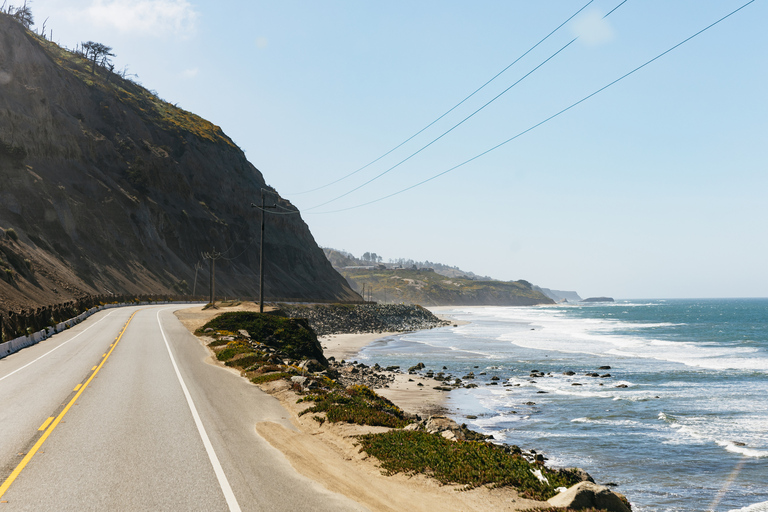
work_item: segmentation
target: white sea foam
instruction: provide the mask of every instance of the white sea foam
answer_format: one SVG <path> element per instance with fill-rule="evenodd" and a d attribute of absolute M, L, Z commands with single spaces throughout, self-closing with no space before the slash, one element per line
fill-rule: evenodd
<path fill-rule="evenodd" d="M 760 350 L 753 347 L 723 346 L 716 343 L 698 343 L 650 338 L 639 334 L 648 329 L 677 326 L 686 324 L 666 322 L 639 324 L 610 319 L 569 318 L 563 311 L 538 309 L 509 309 L 497 312 L 496 320 L 511 320 L 527 322 L 534 326 L 534 330 L 516 330 L 500 334 L 497 339 L 508 342 L 520 347 L 567 353 L 579 353 L 598 356 L 607 355 L 636 358 L 644 358 L 683 364 L 689 366 L 713 369 L 735 369 L 768 372 L 768 357 L 755 356 Z M 634 331 L 638 334 L 615 334 L 620 331 Z"/>
<path fill-rule="evenodd" d="M 768 501 L 766 502 L 756 503 L 743 508 L 730 510 L 729 512 L 768 512 Z"/>
<path fill-rule="evenodd" d="M 723 447 L 728 451 L 734 453 L 738 453 L 751 458 L 764 458 L 768 457 L 768 450 L 763 450 L 753 449 L 746 446 L 742 446 L 736 443 L 728 441 L 716 441 L 716 444 Z"/>

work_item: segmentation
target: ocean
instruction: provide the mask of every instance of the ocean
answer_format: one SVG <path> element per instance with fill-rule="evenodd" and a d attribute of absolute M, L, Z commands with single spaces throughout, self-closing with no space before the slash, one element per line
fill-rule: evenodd
<path fill-rule="evenodd" d="M 461 378 L 473 371 L 478 388 L 451 390 L 447 404 L 453 419 L 500 441 L 543 453 L 551 467 L 583 467 L 600 483 L 628 496 L 634 511 L 768 511 L 768 299 L 707 299 L 699 300 L 624 300 L 613 303 L 587 303 L 526 307 L 432 307 L 433 312 L 471 323 L 393 336 L 368 345 L 356 358 L 360 361 L 409 367 L 423 361 L 427 368 Z"/>

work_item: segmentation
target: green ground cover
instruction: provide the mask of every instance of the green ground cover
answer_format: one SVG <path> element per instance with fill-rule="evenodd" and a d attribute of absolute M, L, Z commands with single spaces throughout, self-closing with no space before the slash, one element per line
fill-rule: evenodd
<path fill-rule="evenodd" d="M 385 433 L 359 436 L 361 449 L 379 460 L 383 469 L 389 474 L 401 473 L 410 474 L 427 474 L 444 484 L 462 484 L 467 489 L 485 485 L 494 487 L 513 486 L 523 495 L 532 499 L 546 500 L 555 495 L 557 487 L 570 487 L 580 481 L 576 475 L 567 471 L 556 471 L 539 464 L 529 462 L 520 455 L 493 443 L 466 441 L 450 441 L 437 434 L 408 430 L 393 430 Z M 539 471 L 547 483 L 540 480 L 534 473 Z"/>

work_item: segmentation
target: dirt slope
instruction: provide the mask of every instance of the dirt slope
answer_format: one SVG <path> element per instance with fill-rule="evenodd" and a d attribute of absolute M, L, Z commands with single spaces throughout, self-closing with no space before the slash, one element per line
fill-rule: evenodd
<path fill-rule="evenodd" d="M 200 253 L 214 249 L 223 253 L 216 266 L 217 291 L 222 295 L 256 296 L 258 292 L 260 212 L 250 204 L 260 202 L 262 188 L 282 214 L 295 209 L 266 184 L 260 172 L 246 159 L 244 154 L 216 125 L 163 101 L 136 84 L 99 67 L 93 75 L 88 61 L 32 34 L 6 15 L 0 15 L 0 229 L 0 303 L 9 309 L 64 301 L 83 294 L 192 292 L 196 263 L 204 265 L 197 275 L 197 293 L 206 292 L 209 270 Z M 299 214 L 268 215 L 265 248 L 265 296 L 270 297 L 341 300 L 359 298 L 325 258 Z"/>

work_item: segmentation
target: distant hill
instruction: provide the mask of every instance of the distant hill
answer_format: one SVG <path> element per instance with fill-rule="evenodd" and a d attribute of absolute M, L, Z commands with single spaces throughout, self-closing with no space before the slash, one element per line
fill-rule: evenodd
<path fill-rule="evenodd" d="M 546 288 L 542 288 L 534 285 L 533 289 L 540 291 L 548 297 L 552 299 L 556 302 L 578 302 L 582 300 L 578 293 L 574 291 L 569 291 L 553 290 Z"/>
<path fill-rule="evenodd" d="M 551 304 L 555 302 L 538 291 L 532 289 L 531 284 L 524 281 L 505 282 L 501 281 L 481 281 L 463 278 L 450 278 L 437 273 L 431 269 L 389 269 L 380 267 L 371 269 L 361 268 L 346 268 L 338 270 L 347 280 L 353 289 L 367 298 L 386 303 L 411 303 L 426 306 L 463 305 L 521 305 Z"/>
<path fill-rule="evenodd" d="M 326 256 L 336 269 L 345 277 L 352 288 L 359 293 L 378 302 L 395 303 L 413 303 L 425 306 L 462 305 L 521 305 L 552 304 L 553 300 L 524 280 L 507 282 L 494 280 L 442 264 L 429 262 L 416 262 L 412 260 L 400 259 L 385 263 L 376 254 L 366 253 L 360 259 L 347 252 L 328 248 L 323 248 Z"/>
<path fill-rule="evenodd" d="M 425 261 L 415 261 L 411 259 L 400 258 L 384 263 L 382 258 L 374 253 L 366 253 L 359 258 L 345 251 L 329 248 L 323 248 L 324 253 L 333 266 L 338 269 L 350 266 L 373 266 L 382 265 L 388 268 L 408 268 L 412 269 L 429 268 L 433 269 L 437 273 L 449 277 L 462 277 L 476 280 L 493 281 L 494 279 L 488 276 L 481 276 L 469 271 L 463 270 L 456 266 L 451 266 L 440 263 Z"/>
<path fill-rule="evenodd" d="M 190 293 L 197 277 L 197 293 L 207 293 L 208 265 L 200 255 L 214 250 L 222 254 L 216 263 L 216 287 L 219 295 L 257 295 L 259 274 L 259 210 L 250 207 L 266 189 L 268 201 L 284 213 L 296 209 L 265 183 L 264 177 L 217 125 L 158 98 L 155 94 L 99 64 L 35 35 L 7 14 L 0 14 L 0 251 L 0 304 L 7 309 L 58 303 L 89 294 L 130 293 Z M 269 215 L 265 243 L 265 296 L 269 297 L 338 300 L 360 300 L 324 256 L 299 214 Z"/>

